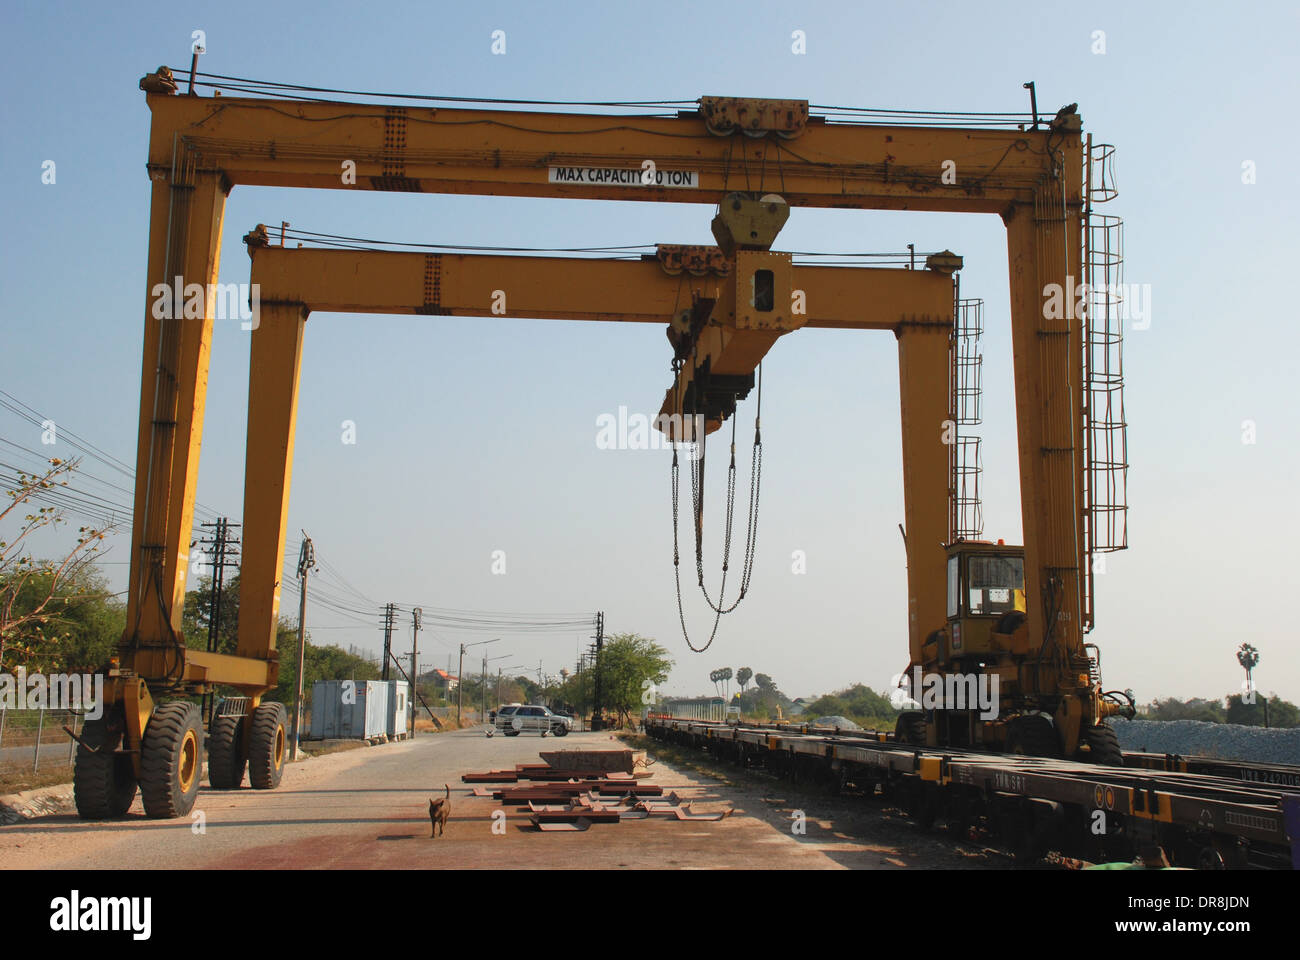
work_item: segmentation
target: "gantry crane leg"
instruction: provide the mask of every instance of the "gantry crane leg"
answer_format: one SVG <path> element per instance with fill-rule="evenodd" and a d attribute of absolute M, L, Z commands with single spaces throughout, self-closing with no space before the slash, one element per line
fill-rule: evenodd
<path fill-rule="evenodd" d="M 1064 206 L 1060 179 L 1041 184 L 1035 204 L 1015 204 L 1006 217 L 1010 275 L 1011 315 L 1029 636 L 1043 655 L 1025 663 L 1019 687 L 1054 714 L 1058 733 L 1067 755 L 1072 753 L 1088 713 L 1088 668 L 1082 645 L 1080 574 L 1086 560 L 1082 532 L 1084 505 L 1080 499 L 1084 452 L 1082 446 L 1082 317 L 1078 315 L 1081 241 L 1077 227 L 1078 191 L 1067 181 Z M 1064 170 L 1079 169 L 1078 145 L 1068 152 Z"/>
<path fill-rule="evenodd" d="M 921 648 L 930 629 L 927 613 L 944 608 L 946 601 L 946 560 L 943 547 L 948 538 L 949 446 L 956 439 L 947 386 L 950 368 L 950 344 L 953 325 L 937 320 L 904 323 L 897 329 L 898 347 L 908 595 L 908 630 L 911 664 L 922 664 L 927 660 Z"/>

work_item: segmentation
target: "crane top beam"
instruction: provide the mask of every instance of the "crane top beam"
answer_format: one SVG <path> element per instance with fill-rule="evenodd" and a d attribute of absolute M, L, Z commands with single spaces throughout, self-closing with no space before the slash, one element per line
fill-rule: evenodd
<path fill-rule="evenodd" d="M 694 295 L 715 299 L 726 278 L 666 274 L 657 257 L 639 260 L 309 249 L 249 246 L 253 260 L 251 277 L 262 303 L 295 303 L 312 312 L 410 314 L 586 320 L 668 324 L 679 311 L 690 307 Z M 909 323 L 932 323 L 952 327 L 952 276 L 939 271 L 895 268 L 794 265 L 793 284 L 805 293 L 807 327 L 892 330 Z"/>
<path fill-rule="evenodd" d="M 190 170 L 219 172 L 228 188 L 237 185 L 719 204 L 730 192 L 777 193 L 793 206 L 1006 213 L 1014 203 L 1033 203 L 1035 186 L 1057 175 L 1060 150 L 1079 150 L 1080 117 L 1066 107 L 1045 130 L 1006 130 L 837 123 L 813 116 L 794 139 L 778 128 L 756 137 L 736 126 L 728 136 L 713 132 L 703 110 L 671 116 L 632 116 L 223 97 L 181 96 L 152 92 L 145 95 L 153 118 L 148 164 L 151 177 L 167 180 L 182 162 Z M 1070 203 L 1078 203 L 1079 186 L 1069 177 Z"/>

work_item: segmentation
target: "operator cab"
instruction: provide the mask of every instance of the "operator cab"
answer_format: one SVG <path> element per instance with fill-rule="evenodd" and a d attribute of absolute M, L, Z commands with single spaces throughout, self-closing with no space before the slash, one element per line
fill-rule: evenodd
<path fill-rule="evenodd" d="M 952 656 L 988 653 L 993 649 L 990 640 L 992 632 L 1009 633 L 1023 621 L 1026 605 L 1023 547 L 997 542 L 964 540 L 951 543 L 947 549 L 947 616 Z"/>

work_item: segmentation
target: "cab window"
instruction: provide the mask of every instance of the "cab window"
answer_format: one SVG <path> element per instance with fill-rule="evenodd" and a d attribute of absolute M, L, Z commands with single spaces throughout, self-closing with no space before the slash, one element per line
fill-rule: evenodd
<path fill-rule="evenodd" d="M 969 613 L 973 615 L 998 615 L 1015 610 L 1025 610 L 1023 558 L 1017 557 L 983 556 L 971 556 L 968 563 L 968 579 Z"/>
<path fill-rule="evenodd" d="M 952 618 L 958 615 L 959 600 L 960 596 L 959 589 L 959 556 L 954 555 L 948 558 L 947 573 L 947 617 Z"/>

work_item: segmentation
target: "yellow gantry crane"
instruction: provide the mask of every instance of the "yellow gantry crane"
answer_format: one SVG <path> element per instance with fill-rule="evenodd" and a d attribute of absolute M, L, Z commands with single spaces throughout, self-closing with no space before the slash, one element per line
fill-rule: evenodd
<path fill-rule="evenodd" d="M 273 496 L 246 506 L 239 643 L 234 656 L 186 649 L 181 629 L 213 317 L 157 316 L 152 290 L 175 279 L 212 289 L 216 282 L 225 197 L 238 184 L 335 189 L 704 203 L 720 207 L 716 231 L 737 287 L 691 318 L 674 318 L 675 343 L 694 340 L 694 355 L 741 368 L 799 322 L 786 314 L 796 269 L 765 248 L 782 205 L 999 214 L 1007 227 L 1023 524 L 1023 620 L 991 643 L 984 666 L 1005 675 L 1003 689 L 1015 692 L 1004 721 L 990 726 L 986 742 L 1000 743 L 1019 714 L 1051 717 L 1058 749 L 1072 755 L 1115 705 L 1104 699 L 1082 639 L 1091 617 L 1087 413 L 1082 323 L 1043 310 L 1045 289 L 1072 289 L 1083 271 L 1085 149 L 1078 114 L 1066 107 L 1040 130 L 1000 130 L 835 123 L 809 114 L 807 102 L 703 97 L 695 110 L 657 117 L 320 102 L 178 94 L 171 70 L 161 68 L 140 81 L 153 117 L 147 166 L 152 188 L 140 424 L 126 631 L 106 689 L 107 717 L 88 727 L 78 748 L 77 803 L 85 818 L 120 815 L 140 785 L 149 816 L 178 816 L 193 807 L 204 738 L 197 707 L 172 697 L 229 686 L 245 694 L 226 703 L 211 732 L 210 754 L 224 784 L 248 767 L 254 787 L 276 786 L 284 759 L 284 708 L 260 699 L 277 682 L 273 616 L 278 603 L 280 551 L 265 570 L 250 565 L 251 544 L 282 536 L 284 503 Z M 910 660 L 928 668 L 947 663 L 946 509 L 915 512 L 908 506 Z M 931 336 L 899 336 L 904 412 L 937 433 L 948 416 L 950 308 Z M 904 429 L 904 486 L 917 489 L 949 475 L 947 450 L 935 452 Z M 249 405 L 290 410 L 278 428 L 291 446 L 293 385 L 253 378 Z M 259 447 L 249 465 L 261 480 L 288 493 L 289 460 Z M 302 327 L 270 325 L 284 343 L 265 347 L 277 356 L 297 351 Z M 422 304 L 442 301 L 442 277 L 421 273 Z M 749 311 L 756 297 L 784 314 L 779 319 Z M 932 740 L 944 731 L 929 723 L 923 734 Z M 551 276 L 543 282 L 553 293 L 565 288 Z M 943 561 L 919 560 L 929 550 Z"/>

